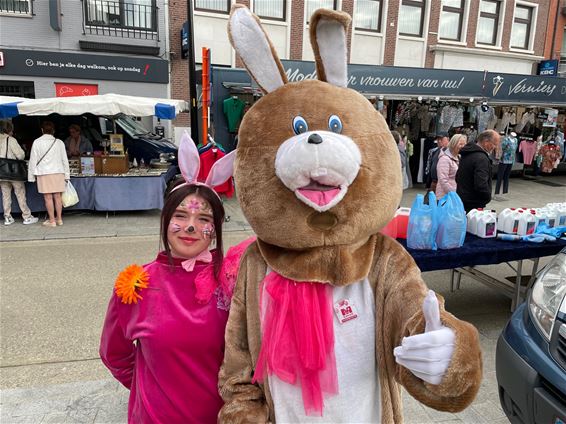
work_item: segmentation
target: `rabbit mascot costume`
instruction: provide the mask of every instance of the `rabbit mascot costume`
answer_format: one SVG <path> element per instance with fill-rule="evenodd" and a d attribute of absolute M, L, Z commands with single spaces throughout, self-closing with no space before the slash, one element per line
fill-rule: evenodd
<path fill-rule="evenodd" d="M 378 232 L 391 220 L 401 199 L 401 171 L 397 148 L 385 121 L 365 97 L 347 87 L 347 32 L 351 17 L 339 11 L 317 10 L 310 19 L 310 37 L 315 56 L 318 79 L 289 84 L 281 63 L 258 18 L 242 5 L 233 5 L 228 26 L 230 41 L 248 70 L 265 94 L 246 114 L 239 129 L 239 143 L 235 166 L 235 180 L 240 206 L 257 236 L 242 258 L 226 332 L 226 350 L 219 381 L 220 392 L 225 402 L 218 419 L 223 423 L 308 422 L 367 422 L 402 423 L 401 384 L 415 399 L 437 410 L 457 412 L 470 405 L 479 388 L 483 371 L 477 330 L 444 310 L 443 299 L 428 291 L 411 256 L 394 240 Z"/>

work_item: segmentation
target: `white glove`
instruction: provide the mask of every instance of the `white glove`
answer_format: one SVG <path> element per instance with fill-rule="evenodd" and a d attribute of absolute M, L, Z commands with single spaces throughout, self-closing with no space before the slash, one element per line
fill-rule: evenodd
<path fill-rule="evenodd" d="M 440 311 L 438 301 L 434 291 L 430 290 L 429 291 L 423 302 L 423 312 L 426 324 L 425 329 L 425 333 L 403 338 L 402 345 L 395 348 L 394 353 L 397 363 L 408 369 L 417 377 L 433 385 L 439 385 L 448 367 L 453 354 L 455 335 L 453 330 L 447 327 L 443 326 L 440 320 Z"/>

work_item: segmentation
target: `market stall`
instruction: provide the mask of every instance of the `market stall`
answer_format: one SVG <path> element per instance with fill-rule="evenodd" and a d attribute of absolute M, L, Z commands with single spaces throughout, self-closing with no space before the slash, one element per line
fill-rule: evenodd
<path fill-rule="evenodd" d="M 135 121 L 124 121 L 124 116 L 155 116 L 161 119 L 173 119 L 178 113 L 187 109 L 187 104 L 183 101 L 107 94 L 98 96 L 75 97 L 40 99 L 27 99 L 7 97 L 0 97 L 0 117 L 7 118 L 45 116 L 55 114 L 63 116 L 77 116 L 85 114 L 104 117 L 111 129 L 107 131 L 100 128 L 98 132 L 91 127 L 83 129 L 99 138 L 94 151 L 82 154 L 69 160 L 71 181 L 78 193 L 80 202 L 71 209 L 87 209 L 103 211 L 139 210 L 160 209 L 163 205 L 163 200 L 167 184 L 177 174 L 177 168 L 172 161 L 173 157 L 163 154 L 147 163 L 130 162 L 124 140 L 124 134 L 117 133 L 117 121 L 135 127 Z M 43 199 L 34 183 L 26 183 L 26 191 L 29 208 L 35 212 L 44 210 Z M 13 211 L 19 212 L 17 202 L 13 201 Z M 175 152 L 174 144 L 169 150 Z"/>

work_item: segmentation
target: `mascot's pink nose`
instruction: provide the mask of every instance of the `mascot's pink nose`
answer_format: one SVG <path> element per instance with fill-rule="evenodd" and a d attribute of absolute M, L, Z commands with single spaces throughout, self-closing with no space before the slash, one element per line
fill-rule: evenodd
<path fill-rule="evenodd" d="M 321 144 L 323 140 L 321 136 L 315 133 L 312 133 L 308 138 L 307 142 L 310 144 Z"/>

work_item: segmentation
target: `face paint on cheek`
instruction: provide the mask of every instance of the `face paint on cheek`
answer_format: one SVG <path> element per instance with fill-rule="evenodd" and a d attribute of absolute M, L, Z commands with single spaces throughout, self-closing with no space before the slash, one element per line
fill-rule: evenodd
<path fill-rule="evenodd" d="M 202 231 L 204 237 L 207 238 L 213 238 L 214 234 L 214 225 L 212 224 L 206 224 Z"/>
<path fill-rule="evenodd" d="M 171 222 L 169 226 L 169 228 L 172 233 L 176 233 L 181 231 L 181 226 L 176 223 L 172 222 Z"/>

